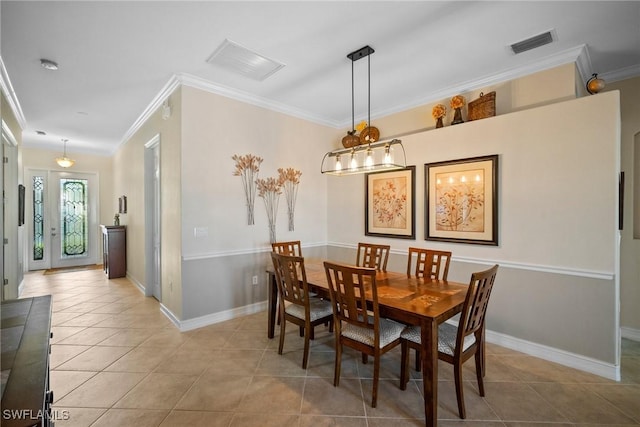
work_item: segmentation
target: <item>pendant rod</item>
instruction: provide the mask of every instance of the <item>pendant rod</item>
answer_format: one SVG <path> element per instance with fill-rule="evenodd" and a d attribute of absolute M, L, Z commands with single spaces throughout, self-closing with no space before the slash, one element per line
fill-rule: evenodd
<path fill-rule="evenodd" d="M 368 62 L 368 116 L 367 125 L 371 130 L 370 110 L 370 60 L 371 56 L 369 55 L 367 56 Z M 371 142 L 370 139 L 371 139 L 369 136 L 369 143 Z M 371 132 L 369 132 L 369 135 L 371 135 Z"/>
<path fill-rule="evenodd" d="M 351 84 L 352 82 L 352 94 L 351 92 L 352 98 L 352 130 L 355 134 L 355 126 L 354 119 L 355 121 L 354 114 L 355 116 L 354 101 L 354 61 L 352 61 L 352 71 L 351 75 L 352 79 Z"/>

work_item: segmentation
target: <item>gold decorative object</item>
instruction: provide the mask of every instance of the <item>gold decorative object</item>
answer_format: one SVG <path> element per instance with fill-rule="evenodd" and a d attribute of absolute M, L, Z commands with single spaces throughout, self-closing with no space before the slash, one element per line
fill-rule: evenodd
<path fill-rule="evenodd" d="M 467 119 L 469 121 L 478 120 L 483 118 L 492 117 L 496 115 L 496 107 L 495 105 L 496 93 L 497 92 L 493 91 L 485 95 L 483 92 L 481 92 L 478 99 L 468 102 Z"/>
<path fill-rule="evenodd" d="M 367 126 L 367 127 L 363 129 L 360 133 L 360 143 L 363 144 L 373 143 L 379 140 L 380 134 L 379 130 L 375 127 L 373 127 Z"/>
<path fill-rule="evenodd" d="M 455 95 L 451 100 L 450 105 L 454 112 L 454 116 L 453 120 L 451 124 L 453 125 L 463 123 L 461 108 L 465 105 L 465 98 L 461 95 Z"/>
<path fill-rule="evenodd" d="M 440 128 L 444 126 L 443 123 L 443 118 L 446 114 L 446 107 L 442 104 L 438 104 L 433 107 L 432 111 L 432 115 L 436 121 L 436 128 Z"/>
<path fill-rule="evenodd" d="M 355 135 L 355 130 L 350 130 L 352 131 L 348 131 L 346 136 L 342 138 L 342 145 L 346 148 L 350 148 L 356 146 L 360 144 L 360 139 L 358 135 Z"/>
<path fill-rule="evenodd" d="M 605 87 L 605 83 L 603 79 L 599 78 L 598 79 L 597 73 L 594 73 L 591 78 L 587 81 L 586 86 L 587 91 L 591 94 L 595 94 L 599 92 Z"/>

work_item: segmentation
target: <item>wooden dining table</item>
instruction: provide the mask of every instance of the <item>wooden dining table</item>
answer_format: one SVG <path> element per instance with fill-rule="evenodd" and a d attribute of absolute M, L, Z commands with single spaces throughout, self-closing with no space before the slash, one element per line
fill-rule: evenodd
<path fill-rule="evenodd" d="M 426 427 L 435 427 L 437 423 L 438 347 L 438 325 L 461 311 L 469 284 L 425 278 L 408 277 L 406 273 L 392 272 L 377 272 L 376 279 L 379 308 L 381 316 L 410 325 L 419 325 L 421 330 L 421 357 L 424 389 L 425 423 Z M 307 281 L 311 291 L 324 298 L 330 298 L 326 274 L 322 260 L 305 260 L 305 266 Z M 273 339 L 276 319 L 278 293 L 273 269 L 269 268 L 268 321 L 268 337 Z"/>

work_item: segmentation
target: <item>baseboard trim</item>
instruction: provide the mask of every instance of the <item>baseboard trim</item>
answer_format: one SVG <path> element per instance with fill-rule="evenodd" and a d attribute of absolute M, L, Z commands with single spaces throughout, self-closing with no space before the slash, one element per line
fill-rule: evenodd
<path fill-rule="evenodd" d="M 516 338 L 503 334 L 487 330 L 486 333 L 486 341 L 497 345 L 524 353 L 542 359 L 587 372 L 613 380 L 618 381 L 621 379 L 620 366 L 608 363 L 577 354 L 535 343 Z"/>
<path fill-rule="evenodd" d="M 20 298 L 24 290 L 25 283 L 23 279 L 19 285 L 18 288 L 18 298 Z"/>
<path fill-rule="evenodd" d="M 165 315 L 180 331 L 180 321 L 166 306 L 161 303 L 159 304 L 161 313 Z"/>
<path fill-rule="evenodd" d="M 133 277 L 128 274 L 126 274 L 126 278 L 130 280 L 138 289 L 143 295 L 147 296 L 146 294 L 145 287 L 137 280 Z"/>
<path fill-rule="evenodd" d="M 621 327 L 621 334 L 622 338 L 624 338 L 635 341 L 640 342 L 640 330 L 626 327 Z"/>
<path fill-rule="evenodd" d="M 181 321 L 165 306 L 161 302 L 160 307 L 161 312 L 182 332 L 184 332 L 222 322 L 244 316 L 267 310 L 267 301 L 260 302 L 203 316 L 191 319 Z"/>

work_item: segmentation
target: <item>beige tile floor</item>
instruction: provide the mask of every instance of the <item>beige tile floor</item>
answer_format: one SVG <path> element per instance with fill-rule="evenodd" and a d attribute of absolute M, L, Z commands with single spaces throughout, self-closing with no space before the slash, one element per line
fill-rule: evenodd
<path fill-rule="evenodd" d="M 51 376 L 57 427 L 78 426 L 298 426 L 399 427 L 424 425 L 421 383 L 417 372 L 404 392 L 398 389 L 399 349 L 383 356 L 378 405 L 376 409 L 370 407 L 371 363 L 363 366 L 357 354 L 348 351 L 344 356 L 341 382 L 338 388 L 332 386 L 334 352 L 332 335 L 323 327 L 318 328 L 311 350 L 308 370 L 301 369 L 303 343 L 294 327 L 288 327 L 284 355 L 277 355 L 277 340 L 266 339 L 266 312 L 259 313 L 181 334 L 161 313 L 156 299 L 146 297 L 127 279 L 107 280 L 100 269 L 51 275 L 34 272 L 26 275 L 23 297 L 53 294 L 53 341 L 51 357 Z M 622 379 L 619 383 L 493 345 L 487 345 L 486 398 L 479 397 L 473 373 L 473 360 L 466 363 L 464 388 L 468 419 L 458 419 L 452 371 L 447 363 L 439 363 L 439 426 L 465 425 L 505 427 L 595 425 L 619 426 L 640 424 L 640 343 L 623 340 Z"/>

